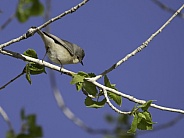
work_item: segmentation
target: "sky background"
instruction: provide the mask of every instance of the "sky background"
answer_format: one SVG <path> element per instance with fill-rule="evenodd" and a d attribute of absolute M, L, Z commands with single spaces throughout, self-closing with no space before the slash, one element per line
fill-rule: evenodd
<path fill-rule="evenodd" d="M 118 0 L 114 1 L 110 0 L 89 1 L 88 3 L 75 12 L 66 16 L 50 25 L 50 31 L 59 37 L 80 45 L 85 51 L 84 66 L 79 64 L 75 65 L 68 65 L 64 68 L 77 72 L 79 71 L 92 72 L 99 74 L 142 44 L 146 40 L 160 27 L 170 18 L 172 14 L 162 9 L 156 5 L 150 0 L 143 0 L 139 1 L 133 0 Z M 184 109 L 184 101 L 183 96 L 184 84 L 184 53 L 184 19 L 177 17 L 148 45 L 148 47 L 108 74 L 109 79 L 116 84 L 117 89 L 127 94 L 132 95 L 138 99 L 151 100 L 156 100 L 155 103 L 163 106 Z M 49 81 L 49 75 L 43 74 L 35 76 L 31 76 L 32 80 L 31 86 L 23 76 L 4 89 L 0 91 L 0 104 L 7 113 L 16 132 L 20 131 L 20 109 L 24 107 L 27 114 L 37 114 L 37 123 L 43 127 L 44 138 L 59 137 L 102 138 L 102 135 L 92 135 L 87 133 L 67 119 L 58 107 L 52 93 Z M 71 77 L 55 72 L 57 83 L 66 104 L 75 114 L 89 126 L 95 129 L 106 128 L 114 128 L 106 122 L 104 118 L 105 114 L 118 115 L 108 105 L 100 109 L 94 109 L 85 107 L 84 102 L 85 97 L 81 92 L 77 92 L 74 85 L 70 85 Z M 4 30 L 0 31 L 0 44 L 23 35 L 31 26 L 40 26 L 43 22 L 43 17 L 32 17 L 25 23 L 21 24 L 15 18 Z M 21 72 L 25 65 L 25 62 L 5 55 L 0 55 L 0 86 L 4 84 Z M 44 44 L 39 36 L 36 33 L 34 36 L 20 42 L 10 45 L 7 49 L 21 53 L 30 48 L 35 49 L 40 59 L 42 59 L 45 53 Z M 184 133 L 182 133 L 184 126 L 184 119 L 181 119 L 178 123 L 169 128 L 154 132 L 148 132 L 143 135 L 137 135 L 137 138 L 173 137 L 178 138 L 184 137 Z M 66 0 L 68 1 L 52 0 L 51 17 L 54 17 L 81 2 L 80 0 Z M 178 116 L 178 113 L 173 113 L 151 108 L 150 110 L 154 122 L 158 122 L 155 127 L 171 120 Z M 13 0 L 6 1 L 4 0 L 0 2 L 0 10 L 3 11 L 0 15 L 0 25 L 4 23 L 9 16 L 15 12 L 17 1 Z M 162 2 L 175 10 L 182 6 L 184 0 L 162 0 Z M 5 121 L 0 116 L 0 137 L 4 137 L 8 127 Z M 124 99 L 122 105 L 119 109 L 124 110 L 130 110 L 136 104 Z M 103 80 L 98 81 L 103 83 Z M 40 2 L 45 3 L 43 0 Z"/>

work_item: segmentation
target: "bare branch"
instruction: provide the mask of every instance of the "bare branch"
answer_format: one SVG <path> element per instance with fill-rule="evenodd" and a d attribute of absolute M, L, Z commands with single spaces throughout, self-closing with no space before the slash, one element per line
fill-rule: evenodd
<path fill-rule="evenodd" d="M 179 14 L 184 7 L 184 5 L 182 5 L 174 14 L 172 17 L 170 17 L 166 23 L 159 28 L 161 29 L 159 29 L 154 33 L 144 42 L 143 42 L 141 46 L 140 46 L 129 54 L 127 54 L 124 58 L 120 60 L 109 68 L 109 69 L 106 70 L 99 75 L 98 74 L 95 78 L 96 80 L 100 78 L 110 72 L 115 69 L 130 58 L 134 56 L 139 52 L 141 51 L 148 46 L 148 45 L 153 39 L 154 38 L 160 33 L 161 33 L 166 26 Z"/>
<path fill-rule="evenodd" d="M 34 34 L 37 30 L 37 29 L 41 29 L 45 27 L 51 23 L 61 18 L 70 13 L 72 13 L 76 11 L 82 6 L 86 4 L 89 0 L 83 0 L 83 1 L 74 7 L 72 7 L 72 8 L 57 16 L 51 19 L 45 23 L 41 25 L 36 29 L 32 30 L 31 35 L 28 29 L 28 32 L 17 38 L 11 40 L 7 42 L 0 45 L 0 49 L 4 49 L 3 48 L 12 44 L 20 41 L 26 39 Z"/>
<path fill-rule="evenodd" d="M 92 83 L 98 87 L 104 90 L 112 92 L 127 99 L 136 103 L 143 104 L 147 102 L 145 100 L 141 100 L 133 97 L 133 96 L 125 94 L 124 93 L 111 88 L 105 86 L 97 82 L 96 81 L 94 78 L 86 78 L 86 80 Z M 166 107 L 154 104 L 151 104 L 151 107 L 165 111 L 175 112 L 184 114 L 184 110 L 179 109 L 171 108 Z"/>

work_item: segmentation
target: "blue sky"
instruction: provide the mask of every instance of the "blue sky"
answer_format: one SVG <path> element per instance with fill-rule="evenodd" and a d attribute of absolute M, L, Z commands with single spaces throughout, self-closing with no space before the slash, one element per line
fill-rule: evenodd
<path fill-rule="evenodd" d="M 136 0 L 126 0 L 108 1 L 102 0 L 100 1 L 90 1 L 76 12 L 66 16 L 50 25 L 51 33 L 52 33 L 62 38 L 77 44 L 85 50 L 84 67 L 79 64 L 75 65 L 68 65 L 64 68 L 77 72 L 79 71 L 92 72 L 99 74 L 132 51 L 140 45 L 170 18 L 172 14 L 161 9 L 150 0 L 134 1 Z M 147 48 L 130 59 L 115 70 L 108 74 L 111 82 L 116 84 L 117 89 L 127 94 L 132 95 L 137 98 L 147 100 L 156 100 L 156 104 L 175 108 L 184 109 L 183 103 L 184 77 L 184 57 L 183 53 L 184 49 L 184 29 L 183 27 L 184 19 L 177 17 L 164 30 L 164 31 L 154 38 Z M 37 114 L 38 124 L 43 125 L 44 138 L 57 137 L 64 136 L 62 137 L 101 138 L 103 135 L 91 135 L 85 132 L 66 118 L 57 106 L 50 87 L 49 79 L 49 75 L 42 74 L 37 76 L 32 76 L 32 85 L 29 85 L 24 76 L 20 78 L 1 91 L 0 96 L 0 104 L 6 111 L 16 131 L 20 130 L 20 110 L 23 106 L 28 114 L 33 113 Z M 82 93 L 75 90 L 75 86 L 70 85 L 71 77 L 55 72 L 58 86 L 68 107 L 82 120 L 89 126 L 96 129 L 101 128 L 112 128 L 109 124 L 105 122 L 104 117 L 107 114 L 118 115 L 107 105 L 101 109 L 96 109 L 86 108 L 84 104 L 85 97 Z M 19 36 L 26 32 L 32 26 L 40 26 L 43 22 L 43 17 L 32 17 L 26 23 L 22 24 L 15 19 L 3 30 L 0 33 L 0 42 L 3 43 Z M 20 73 L 25 65 L 25 62 L 8 56 L 0 55 L 0 85 L 2 85 Z M 34 36 L 20 42 L 11 45 L 6 49 L 22 53 L 29 48 L 35 49 L 41 60 L 45 53 L 43 42 L 36 33 Z M 152 132 L 137 136 L 138 138 L 173 137 L 183 137 L 184 133 L 181 133 L 183 129 L 184 119 L 182 119 L 174 126 L 160 131 Z M 79 3 L 79 0 L 74 1 L 70 0 L 64 2 L 56 0 L 52 2 L 51 17 L 54 17 Z M 155 126 L 165 123 L 178 116 L 177 113 L 166 112 L 151 108 L 150 111 L 152 113 L 153 121 L 158 122 Z M 15 11 L 16 1 L 11 0 L 11 4 L 6 1 L 1 1 L 0 9 L 4 12 L 0 14 L 0 25 Z M 163 0 L 161 1 L 176 10 L 184 3 L 183 0 Z M 123 105 L 118 109 L 125 110 L 131 110 L 135 104 L 123 98 Z M 0 137 L 4 137 L 5 133 L 8 128 L 1 116 L 0 118 Z"/>

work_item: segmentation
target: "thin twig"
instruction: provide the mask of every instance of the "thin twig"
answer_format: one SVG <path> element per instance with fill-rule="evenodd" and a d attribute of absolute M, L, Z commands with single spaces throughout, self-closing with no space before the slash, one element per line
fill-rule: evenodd
<path fill-rule="evenodd" d="M 20 77 L 25 73 L 25 72 L 24 68 L 23 71 L 18 75 L 14 78 L 1 87 L 0 86 L 0 90 L 4 89 L 5 87 Z"/>
<path fill-rule="evenodd" d="M 28 29 L 28 32 L 17 38 L 11 40 L 7 42 L 0 45 L 0 49 L 4 49 L 3 48 L 12 44 L 20 41 L 26 39 L 31 36 L 39 29 L 41 29 L 45 27 L 51 23 L 67 15 L 68 14 L 72 13 L 76 11 L 82 6 L 86 4 L 89 0 L 83 0 L 83 1 L 74 7 L 72 7 L 72 8 L 57 16 L 51 19 L 45 23 L 41 25 L 38 27 L 36 28 L 38 29 L 32 29 L 32 30 L 31 34 Z"/>
<path fill-rule="evenodd" d="M 159 29 L 149 37 L 146 41 L 141 44 L 143 45 L 141 45 L 129 54 L 127 54 L 124 58 L 120 60 L 109 68 L 109 69 L 106 70 L 99 75 L 98 74 L 95 78 L 96 80 L 99 79 L 108 73 L 115 69 L 130 58 L 134 56 L 139 52 L 141 51 L 148 46 L 148 45 L 153 39 L 154 38 L 160 33 L 161 33 L 166 26 L 179 14 L 184 7 L 184 5 L 183 5 L 174 13 L 175 14 L 171 16 L 173 17 L 170 17 L 166 23 L 159 28 L 161 29 Z"/>
<path fill-rule="evenodd" d="M 103 89 L 103 92 L 106 99 L 107 104 L 116 112 L 122 114 L 126 115 L 130 115 L 132 113 L 130 112 L 124 112 L 118 109 L 114 106 L 113 105 L 110 101 L 107 94 L 107 90 L 105 89 Z"/>
<path fill-rule="evenodd" d="M 173 9 L 164 4 L 158 0 L 152 0 L 154 3 L 162 9 L 169 12 L 173 14 L 177 11 Z M 179 17 L 184 18 L 184 13 L 179 13 L 178 16 L 181 16 Z"/>
<path fill-rule="evenodd" d="M 127 99 L 131 101 L 139 104 L 143 104 L 147 102 L 145 100 L 141 100 L 133 97 L 133 96 L 125 94 L 124 93 L 111 88 L 105 86 L 97 82 L 92 78 L 86 78 L 86 80 L 92 83 L 98 87 L 104 90 L 112 92 Z M 165 111 L 175 112 L 184 114 L 184 110 L 173 108 L 166 107 L 154 104 L 151 104 L 151 107 Z"/>
<path fill-rule="evenodd" d="M 0 31 L 4 29 L 15 17 L 15 13 L 14 13 L 4 22 L 5 23 L 0 26 Z"/>

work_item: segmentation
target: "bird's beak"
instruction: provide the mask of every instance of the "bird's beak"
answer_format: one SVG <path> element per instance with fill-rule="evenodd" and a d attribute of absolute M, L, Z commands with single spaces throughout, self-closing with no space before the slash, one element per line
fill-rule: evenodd
<path fill-rule="evenodd" d="M 82 60 L 80 63 L 83 65 L 83 64 Z"/>

